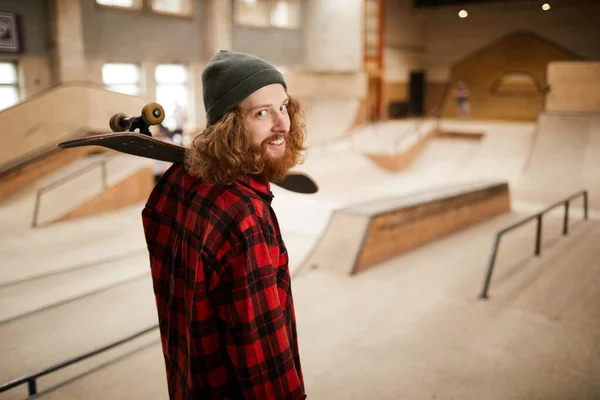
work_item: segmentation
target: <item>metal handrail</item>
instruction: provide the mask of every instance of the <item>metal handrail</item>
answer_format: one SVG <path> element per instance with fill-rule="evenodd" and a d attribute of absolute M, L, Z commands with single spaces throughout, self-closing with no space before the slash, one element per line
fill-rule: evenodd
<path fill-rule="evenodd" d="M 37 190 L 36 195 L 32 224 L 32 228 L 38 227 L 38 220 L 41 197 L 43 194 L 57 187 L 61 186 L 86 173 L 100 166 L 101 170 L 101 175 L 102 189 L 106 190 L 108 186 L 107 181 L 106 162 L 118 155 L 115 153 L 109 153 L 100 160 L 85 166 L 78 170 Z"/>
<path fill-rule="evenodd" d="M 158 328 L 158 323 L 139 332 L 124 338 L 118 341 L 79 356 L 75 357 L 42 370 L 13 380 L 5 383 L 0 386 L 0 393 L 21 385 L 27 383 L 28 387 L 28 397 L 37 394 L 37 385 L 36 380 L 41 377 L 66 367 L 113 348 L 130 341 L 151 331 Z"/>
<path fill-rule="evenodd" d="M 570 201 L 581 196 L 583 197 L 584 220 L 588 220 L 588 190 L 582 190 L 550 206 L 538 213 L 523 219 L 497 232 L 496 234 L 489 266 L 485 278 L 483 288 L 479 298 L 487 299 L 488 295 L 489 287 L 496 258 L 501 239 L 504 234 L 513 230 L 533 220 L 537 219 L 537 225 L 535 251 L 536 256 L 541 256 L 541 245 L 542 223 L 543 215 L 552 210 L 563 205 L 565 209 L 563 224 L 563 236 L 568 235 L 569 215 L 569 211 Z"/>
<path fill-rule="evenodd" d="M 404 132 L 413 132 L 417 134 L 421 139 L 430 133 L 430 131 L 424 132 L 420 132 L 421 126 L 424 121 L 429 118 L 433 116 L 434 120 L 434 129 L 438 131 L 440 121 L 441 109 L 435 108 L 424 115 L 418 117 L 414 123 L 413 127 Z M 397 154 L 397 150 L 403 140 L 405 140 L 405 135 L 399 135 L 394 141 L 393 150 L 394 154 Z"/>

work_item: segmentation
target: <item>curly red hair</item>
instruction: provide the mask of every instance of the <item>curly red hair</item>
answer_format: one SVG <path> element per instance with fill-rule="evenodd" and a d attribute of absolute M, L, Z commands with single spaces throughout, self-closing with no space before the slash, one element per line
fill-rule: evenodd
<path fill-rule="evenodd" d="M 247 175 L 262 175 L 268 168 L 260 152 L 253 149 L 247 135 L 241 110 L 238 107 L 224 115 L 219 121 L 207 128 L 195 137 L 185 156 L 185 165 L 188 172 L 192 175 L 200 178 L 205 181 L 221 184 L 231 184 L 237 178 Z M 287 108 L 290 119 L 290 130 L 286 139 L 287 153 L 292 154 L 291 163 L 285 167 L 290 168 L 304 161 L 304 142 L 306 134 L 304 119 L 304 106 L 296 99 L 290 96 Z"/>

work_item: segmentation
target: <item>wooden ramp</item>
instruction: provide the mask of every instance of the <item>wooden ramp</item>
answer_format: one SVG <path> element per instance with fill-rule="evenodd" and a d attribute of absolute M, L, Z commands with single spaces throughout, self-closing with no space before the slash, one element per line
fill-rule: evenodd
<path fill-rule="evenodd" d="M 442 188 L 421 193 L 352 206 L 335 211 L 327 228 L 303 267 L 332 269 L 343 274 L 356 274 L 381 262 L 482 221 L 510 210 L 510 200 L 508 183 L 503 182 L 479 182 L 464 185 Z"/>

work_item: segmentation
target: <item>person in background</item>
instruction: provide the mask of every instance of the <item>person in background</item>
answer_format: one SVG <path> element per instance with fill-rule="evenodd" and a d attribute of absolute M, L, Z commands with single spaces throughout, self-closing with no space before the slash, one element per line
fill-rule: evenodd
<path fill-rule="evenodd" d="M 457 110 L 457 114 L 459 119 L 470 119 L 470 108 L 469 99 L 470 93 L 467 85 L 463 80 L 459 80 L 455 88 L 454 87 L 453 95 L 455 99 Z"/>
<path fill-rule="evenodd" d="M 184 130 L 184 126 L 187 121 L 187 113 L 184 107 L 178 101 L 175 104 L 173 115 L 175 126 L 173 131 L 175 135 L 179 135 L 183 137 Z"/>
<path fill-rule="evenodd" d="M 174 133 L 172 132 L 161 123 L 153 133 L 153 137 L 157 139 L 168 143 L 179 144 L 174 141 Z M 160 179 L 167 168 L 169 167 L 170 163 L 158 160 L 153 160 L 153 167 L 154 183 L 156 184 Z"/>

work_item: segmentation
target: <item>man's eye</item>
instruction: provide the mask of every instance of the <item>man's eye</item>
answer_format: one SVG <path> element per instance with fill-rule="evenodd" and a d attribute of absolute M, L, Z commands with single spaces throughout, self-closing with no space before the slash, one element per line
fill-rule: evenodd
<path fill-rule="evenodd" d="M 260 116 L 265 116 L 267 112 L 266 110 L 262 110 L 260 111 L 255 115 Z"/>

